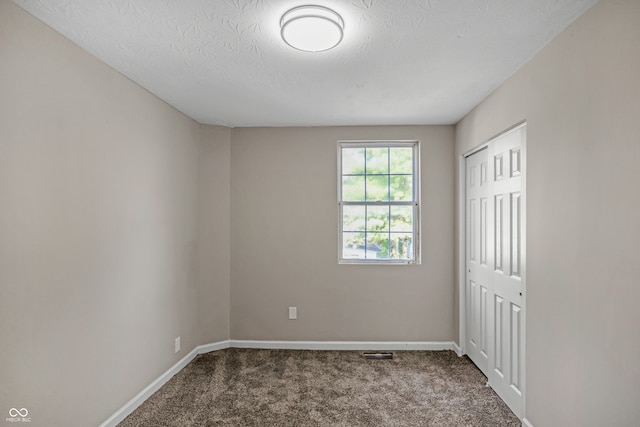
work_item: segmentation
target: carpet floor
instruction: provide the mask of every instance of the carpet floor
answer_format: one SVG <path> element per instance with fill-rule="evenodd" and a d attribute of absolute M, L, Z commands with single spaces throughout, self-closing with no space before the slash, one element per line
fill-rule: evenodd
<path fill-rule="evenodd" d="M 521 426 L 520 422 L 493 390 L 485 386 L 486 378 L 467 357 L 460 358 L 451 351 L 395 351 L 393 360 L 365 360 L 358 351 L 327 351 L 228 349 L 199 355 L 123 421 L 119 426 L 337 426 Z"/>

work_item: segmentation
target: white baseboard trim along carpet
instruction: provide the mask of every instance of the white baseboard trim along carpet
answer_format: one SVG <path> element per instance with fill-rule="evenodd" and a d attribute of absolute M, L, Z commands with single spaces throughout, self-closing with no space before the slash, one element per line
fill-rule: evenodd
<path fill-rule="evenodd" d="M 188 364 L 198 355 L 214 351 L 232 348 L 279 349 L 304 350 L 360 350 L 364 351 L 375 350 L 395 351 L 410 350 L 430 351 L 445 350 L 450 350 L 459 355 L 461 354 L 460 348 L 453 342 L 384 342 L 318 341 L 289 341 L 245 340 L 226 340 L 219 342 L 198 346 L 145 388 L 100 425 L 100 427 L 114 427 L 123 420 Z"/>
<path fill-rule="evenodd" d="M 176 374 L 192 361 L 197 355 L 213 351 L 225 349 L 230 347 L 230 340 L 199 346 L 194 349 L 144 389 L 124 405 L 109 418 L 100 425 L 100 427 L 114 427 L 123 420 L 137 408 L 154 393 L 158 390 Z"/>
<path fill-rule="evenodd" d="M 416 350 L 428 351 L 445 350 L 449 350 L 456 351 L 454 342 L 364 342 L 336 341 L 267 341 L 245 340 L 230 340 L 231 348 L 279 349 L 306 350 L 383 350 L 387 351 Z"/>
<path fill-rule="evenodd" d="M 523 418 L 522 421 L 522 427 L 533 427 L 533 424 L 530 423 L 527 419 L 528 418 Z"/>
<path fill-rule="evenodd" d="M 460 357 L 464 356 L 463 355 L 463 353 L 461 347 L 459 346 L 454 342 L 452 342 L 453 347 L 453 351 Z"/>

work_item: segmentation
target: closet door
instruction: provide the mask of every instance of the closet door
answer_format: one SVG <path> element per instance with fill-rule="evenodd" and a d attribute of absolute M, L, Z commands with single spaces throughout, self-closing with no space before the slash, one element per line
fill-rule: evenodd
<path fill-rule="evenodd" d="M 491 272 L 487 239 L 491 236 L 489 231 L 488 208 L 489 199 L 488 184 L 488 156 L 487 149 L 483 149 L 466 158 L 466 289 L 466 344 L 467 354 L 486 376 L 488 376 L 489 362 L 489 335 L 492 323 L 490 317 L 492 310 L 490 306 L 492 292 L 489 288 L 489 279 Z"/>
<path fill-rule="evenodd" d="M 465 309 L 466 353 L 488 378 L 488 383 L 519 418 L 523 415 L 525 310 L 524 305 L 525 237 L 524 154 L 526 129 L 523 125 L 492 140 L 486 148 L 466 158 L 466 252 Z"/>
<path fill-rule="evenodd" d="M 524 195 L 523 191 L 525 127 L 520 127 L 497 138 L 490 143 L 488 149 L 489 154 L 491 211 L 493 226 L 490 245 L 493 253 L 490 278 L 492 293 L 492 339 L 493 343 L 489 359 L 489 384 L 516 414 L 521 418 L 523 397 L 524 319 L 523 291 L 525 256 L 523 243 L 524 237 Z"/>

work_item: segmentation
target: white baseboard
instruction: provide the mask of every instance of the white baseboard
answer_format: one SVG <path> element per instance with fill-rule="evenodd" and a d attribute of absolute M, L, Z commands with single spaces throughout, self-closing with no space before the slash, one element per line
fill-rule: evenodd
<path fill-rule="evenodd" d="M 188 354 L 169 369 L 124 405 L 109 418 L 100 425 L 100 427 L 114 427 L 123 420 L 153 394 L 158 390 L 176 374 L 195 358 L 197 354 L 197 347 Z"/>
<path fill-rule="evenodd" d="M 189 353 L 134 397 L 99 426 L 102 427 L 114 427 L 123 420 L 197 356 L 197 355 L 229 348 L 279 349 L 312 350 L 384 350 L 388 351 L 397 350 L 422 350 L 426 351 L 451 350 L 459 354 L 459 347 L 453 342 L 366 342 L 334 341 L 269 341 L 247 340 L 226 340 L 196 347 Z"/>
<path fill-rule="evenodd" d="M 224 340 L 226 341 L 222 341 L 203 345 L 196 347 L 197 353 L 197 354 L 201 354 L 225 349 L 232 347 L 231 344 L 231 340 Z"/>
<path fill-rule="evenodd" d="M 461 347 L 456 344 L 458 343 L 453 342 L 453 351 L 460 357 L 464 356 L 463 355 L 463 353 Z"/>
<path fill-rule="evenodd" d="M 147 399 L 173 377 L 177 373 L 193 360 L 197 355 L 223 349 L 229 348 L 230 340 L 223 341 L 199 346 L 195 348 L 183 358 L 174 365 L 124 405 L 109 418 L 100 425 L 100 427 L 114 427 L 123 420 L 137 408 Z"/>
<path fill-rule="evenodd" d="M 533 427 L 533 423 L 532 425 L 527 419 L 526 417 L 522 419 L 522 427 Z"/>
<path fill-rule="evenodd" d="M 428 351 L 447 350 L 456 351 L 454 342 L 394 342 L 384 341 L 380 342 L 350 341 L 271 341 L 249 340 L 231 340 L 231 348 L 279 349 L 312 350 L 384 350 L 388 351 L 395 350 L 424 350 Z"/>

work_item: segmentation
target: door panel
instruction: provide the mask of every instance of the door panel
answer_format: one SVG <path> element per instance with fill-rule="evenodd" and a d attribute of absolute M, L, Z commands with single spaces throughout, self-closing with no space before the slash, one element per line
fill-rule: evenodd
<path fill-rule="evenodd" d="M 525 126 L 506 133 L 490 142 L 487 148 L 466 158 L 467 183 L 466 188 L 466 225 L 467 243 L 466 307 L 467 354 L 488 378 L 488 382 L 518 417 L 522 417 L 523 399 L 522 392 L 524 383 L 523 366 L 525 322 L 523 299 L 523 283 L 525 262 L 524 241 L 525 208 L 523 191 Z"/>
<path fill-rule="evenodd" d="M 525 128 L 521 127 L 497 138 L 489 144 L 488 153 L 492 163 L 496 168 L 493 181 L 489 185 L 489 191 L 495 201 L 493 214 L 495 227 L 493 241 L 495 257 L 495 262 L 490 280 L 495 302 L 494 335 L 494 354 L 489 356 L 490 368 L 488 376 L 489 383 L 496 392 L 520 418 L 522 411 L 522 361 L 524 345 L 523 336 L 524 314 L 522 301 L 523 285 L 523 208 L 522 183 L 523 169 L 522 146 L 524 139 Z"/>
<path fill-rule="evenodd" d="M 466 321 L 467 339 L 466 346 L 468 355 L 486 376 L 490 366 L 488 362 L 489 334 L 489 317 L 490 291 L 488 287 L 488 280 L 490 269 L 488 260 L 489 252 L 487 236 L 491 235 L 488 230 L 488 179 L 487 150 L 483 150 L 466 159 L 466 174 L 467 178 L 466 193 L 466 230 L 467 240 L 466 263 L 467 267 L 466 288 Z"/>

